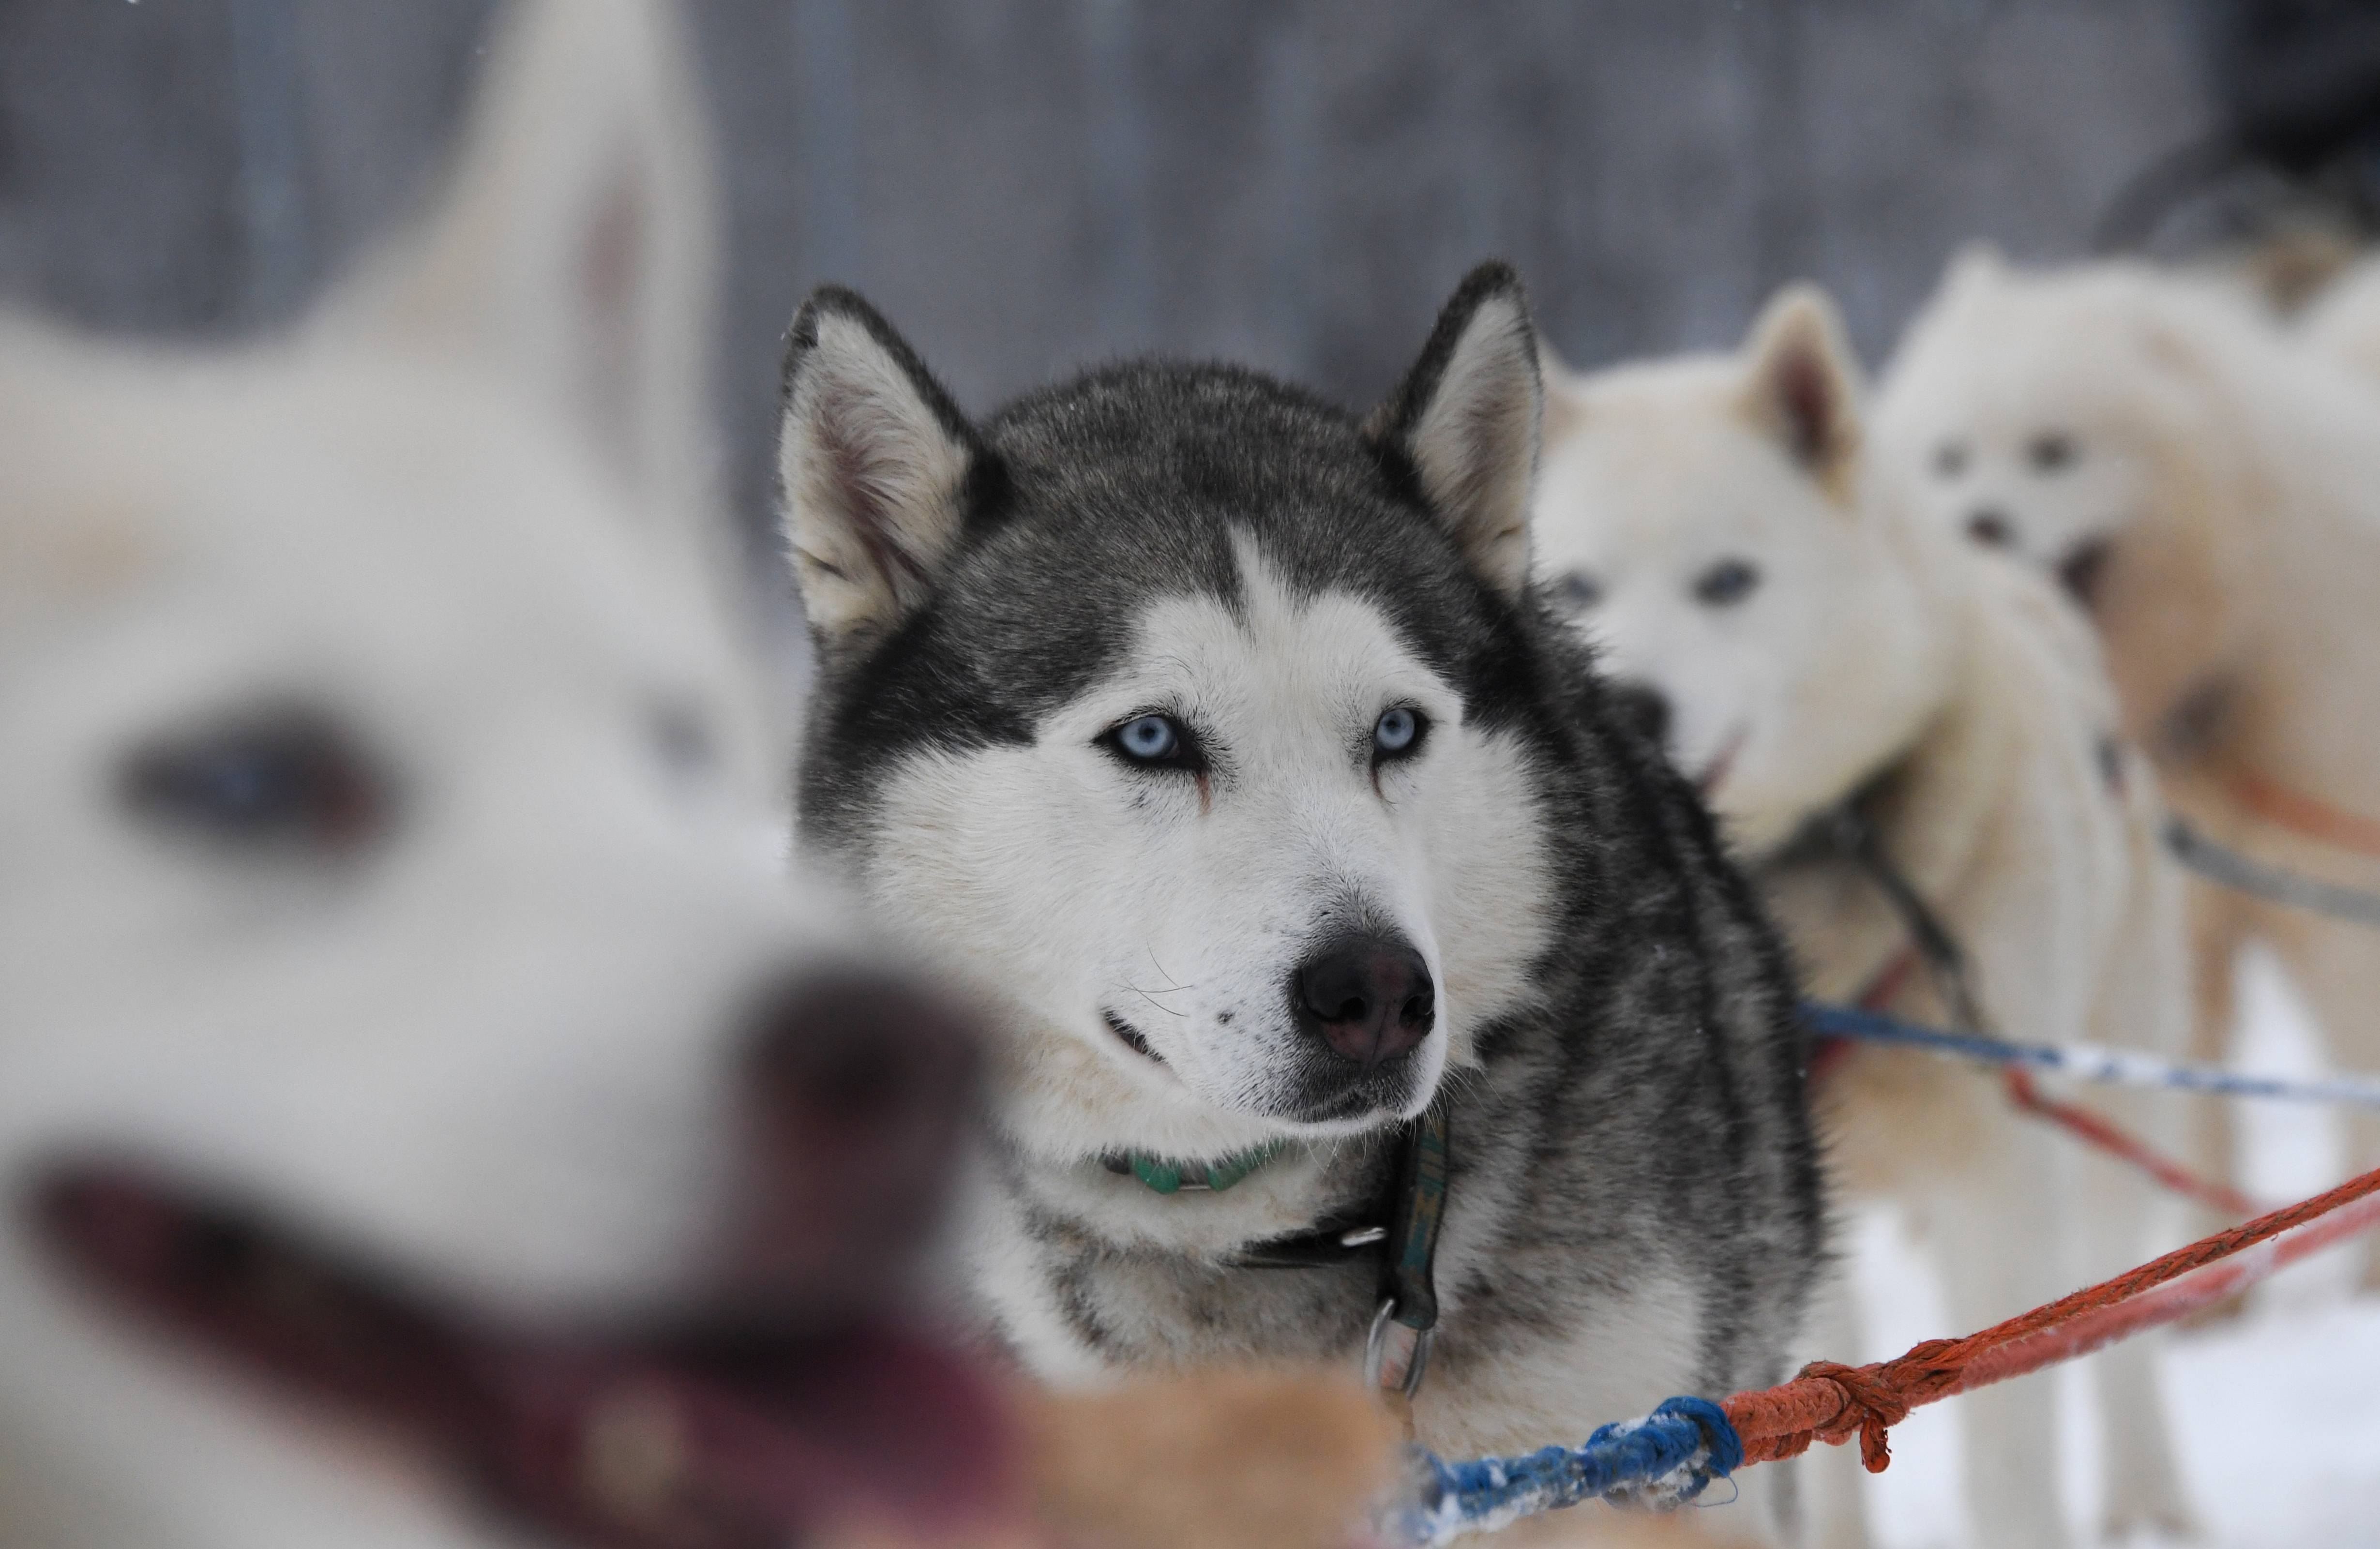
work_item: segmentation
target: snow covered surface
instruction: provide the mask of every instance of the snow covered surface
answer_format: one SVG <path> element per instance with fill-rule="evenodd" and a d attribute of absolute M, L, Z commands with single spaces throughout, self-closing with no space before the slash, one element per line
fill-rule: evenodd
<path fill-rule="evenodd" d="M 2176 1337 L 2165 1374 L 2180 1446 L 2210 1549 L 2380 1549 L 2380 1297 L 2351 1295 L 2360 1251 L 2350 1245 L 2313 1259 L 2261 1287 L 2240 1320 Z M 1956 1403 L 1922 1410 L 1893 1431 L 1893 1467 L 1871 1482 L 1873 1518 L 1882 1549 L 1953 1549 L 1964 1543 Z M 1950 1334 L 1935 1286 L 1888 1216 L 1861 1222 L 1853 1247 L 1860 1300 L 1871 1312 L 1869 1360 L 1898 1353 L 1921 1339 Z M 2278 1202 L 2314 1192 L 2345 1176 L 2337 1119 L 2276 1104 L 2240 1103 L 2249 1192 Z M 2315 1034 L 2291 990 L 2271 962 L 2252 953 L 2243 963 L 2241 1027 L 2230 1057 L 2247 1069 L 2311 1075 L 2324 1067 Z M 2080 1543 L 2096 1543 L 2095 1412 L 2079 1371 L 2060 1375 L 2066 1437 L 2065 1495 Z"/>

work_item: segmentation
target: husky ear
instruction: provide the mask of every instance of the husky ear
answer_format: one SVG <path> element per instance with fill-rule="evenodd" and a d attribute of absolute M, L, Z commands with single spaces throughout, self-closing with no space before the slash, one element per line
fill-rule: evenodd
<path fill-rule="evenodd" d="M 784 363 L 779 462 L 785 536 L 807 615 L 823 653 L 829 655 L 888 629 L 922 601 L 957 538 L 965 517 L 970 479 L 988 463 L 978 439 L 950 396 L 884 320 L 858 296 L 837 286 L 814 293 L 793 321 Z"/>
<path fill-rule="evenodd" d="M 1445 307 L 1416 364 L 1397 391 L 1367 420 L 1366 432 L 1378 444 L 1410 462 L 1424 494 L 1476 574 L 1506 595 L 1517 595 L 1525 584 L 1529 562 L 1528 520 L 1538 442 L 1542 395 L 1535 336 L 1519 278 L 1508 265 L 1490 261 L 1472 271 Z"/>
<path fill-rule="evenodd" d="M 571 416 L 642 493 L 663 500 L 707 495 L 712 468 L 705 377 L 715 288 L 716 201 L 701 98 L 689 51 L 671 0 L 517 0 L 504 16 L 441 202 L 421 228 L 329 303 L 322 323 L 414 346 L 466 354 L 510 373 Z"/>
<path fill-rule="evenodd" d="M 1791 284 L 1769 302 L 1752 330 L 1743 351 L 1746 370 L 1742 406 L 1755 426 L 1775 439 L 1837 500 L 1849 502 L 1860 443 L 1860 368 L 1848 344 L 1838 311 L 1825 293 L 1812 284 Z"/>

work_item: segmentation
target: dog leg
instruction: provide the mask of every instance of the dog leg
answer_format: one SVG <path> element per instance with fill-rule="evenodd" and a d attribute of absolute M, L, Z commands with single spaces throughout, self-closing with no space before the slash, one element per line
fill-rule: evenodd
<path fill-rule="evenodd" d="M 2119 1343 L 2092 1359 L 2092 1376 L 2100 1399 L 2106 1532 L 2117 1541 L 2145 1526 L 2180 1538 L 2194 1537 L 2198 1527 L 2179 1473 L 2160 1376 L 2165 1337 L 2154 1331 Z M 2080 1280 L 2095 1282 L 2180 1241 L 2181 1206 L 2157 1195 L 2138 1171 L 2096 1154 L 2077 1157 L 2077 1210 L 2073 1222 Z M 2168 1104 L 2161 1126 L 2152 1105 L 2132 1101 L 2111 1105 L 2119 1119 L 2158 1144 L 2180 1124 Z"/>
<path fill-rule="evenodd" d="M 1959 1186 L 1942 1198 L 1930 1221 L 1951 1328 L 1963 1332 L 1984 1327 L 2055 1296 L 2061 1255 L 2054 1214 L 2059 1181 L 2049 1161 L 2051 1138 L 2014 1128 L 2012 1122 L 1997 1132 L 1998 1154 L 1977 1156 Z M 2038 1374 L 1981 1389 L 1959 1398 L 1964 1433 L 1963 1480 L 1979 1549 L 2066 1549 L 2070 1542 L 2058 1491 L 2059 1444 L 2055 1383 L 2051 1374 Z"/>
<path fill-rule="evenodd" d="M 2237 1018 L 2235 981 L 2239 956 L 2247 934 L 2235 896 L 2207 882 L 2193 880 L 2188 886 L 2192 991 L 2190 1057 L 2201 1062 L 2220 1063 L 2228 1059 L 2230 1035 Z M 2203 1099 L 2192 1104 L 2189 1154 L 2202 1177 L 2234 1183 L 2239 1178 L 2238 1135 L 2229 1102 Z M 2193 1230 L 2202 1236 L 2235 1223 L 2203 1206 L 2193 1210 Z M 2095 1027 L 2094 1032 L 2105 1041 L 2108 1034 Z"/>

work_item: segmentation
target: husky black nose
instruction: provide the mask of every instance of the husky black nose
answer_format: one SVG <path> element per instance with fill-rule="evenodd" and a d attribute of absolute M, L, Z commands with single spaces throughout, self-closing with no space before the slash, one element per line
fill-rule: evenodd
<path fill-rule="evenodd" d="M 877 1294 L 898 1274 L 934 1223 L 970 1108 L 977 1067 L 977 1031 L 966 1013 L 895 978 L 846 969 L 798 978 L 761 997 L 747 1014 L 748 1170 L 735 1217 L 730 1270 L 737 1285 L 775 1296 L 781 1312 L 823 1316 Z"/>
<path fill-rule="evenodd" d="M 1621 718 L 1640 734 L 1658 747 L 1664 747 L 1673 715 L 1671 703 L 1658 688 L 1642 682 L 1629 681 L 1613 684 L 1610 698 Z"/>
<path fill-rule="evenodd" d="M 1984 508 L 1973 512 L 1967 520 L 1966 530 L 1971 539 L 1985 547 L 2005 549 L 2012 546 L 2017 539 L 2013 524 L 2005 513 L 1994 508 Z"/>
<path fill-rule="evenodd" d="M 1293 986 L 1293 1006 L 1300 1024 L 1319 1036 L 1337 1056 L 1370 1067 L 1400 1059 L 1421 1043 L 1435 1023 L 1434 983 L 1419 952 L 1399 936 L 1366 935 L 1342 938 L 1325 946 L 1297 969 Z"/>

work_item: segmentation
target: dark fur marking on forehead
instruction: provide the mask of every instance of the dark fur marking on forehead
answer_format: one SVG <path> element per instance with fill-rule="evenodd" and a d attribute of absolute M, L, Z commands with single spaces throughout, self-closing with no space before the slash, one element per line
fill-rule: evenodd
<path fill-rule="evenodd" d="M 1239 589 L 1233 537 L 1245 533 L 1297 597 L 1347 591 L 1378 605 L 1431 666 L 1458 683 L 1501 611 L 1477 585 L 1426 505 L 1407 460 L 1368 439 L 1353 416 L 1305 392 L 1238 368 L 1141 362 L 1108 369 L 1017 402 L 990 423 L 986 439 L 1012 472 L 1020 518 L 1039 539 L 1019 545 L 1018 557 L 1046 575 L 1066 575 L 1072 595 L 1112 589 L 1127 596 L 1135 613 L 1165 594 L 1210 595 L 1238 611 Z"/>

